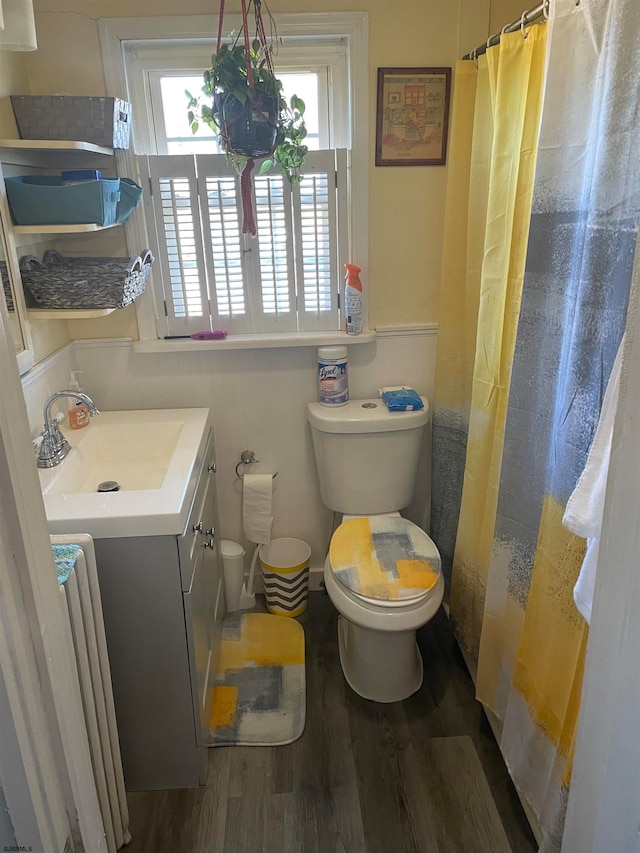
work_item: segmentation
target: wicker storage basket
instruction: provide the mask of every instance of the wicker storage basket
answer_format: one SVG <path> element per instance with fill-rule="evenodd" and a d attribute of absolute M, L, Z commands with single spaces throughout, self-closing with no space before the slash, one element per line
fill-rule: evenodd
<path fill-rule="evenodd" d="M 74 140 L 88 142 L 103 146 L 124 149 L 128 148 L 131 124 L 131 106 L 128 102 L 110 97 L 52 96 L 19 96 L 11 96 L 12 105 L 21 138 L 32 140 Z"/>
<path fill-rule="evenodd" d="M 9 311 L 14 311 L 13 296 L 6 262 L 0 260 L 0 278 L 2 282 L 7 309 Z"/>
<path fill-rule="evenodd" d="M 23 283 L 33 297 L 39 307 L 51 309 L 96 309 L 121 308 L 128 305 L 144 292 L 153 260 L 151 252 L 147 249 L 139 256 L 131 259 L 117 258 L 64 257 L 53 249 L 44 253 L 42 262 L 33 256 L 22 257 L 20 266 Z"/>

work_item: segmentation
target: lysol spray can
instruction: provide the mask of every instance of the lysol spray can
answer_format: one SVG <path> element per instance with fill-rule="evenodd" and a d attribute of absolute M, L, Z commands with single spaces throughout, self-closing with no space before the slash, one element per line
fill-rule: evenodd
<path fill-rule="evenodd" d="M 359 335 L 362 331 L 362 308 L 363 290 L 359 275 L 361 268 L 352 264 L 346 263 L 345 267 L 347 271 L 346 275 L 345 294 L 346 324 L 346 332 L 350 335 Z"/>
<path fill-rule="evenodd" d="M 349 399 L 347 363 L 347 346 L 327 346 L 318 348 L 317 354 L 318 366 L 318 400 L 322 405 L 331 406 L 338 406 L 345 405 Z"/>

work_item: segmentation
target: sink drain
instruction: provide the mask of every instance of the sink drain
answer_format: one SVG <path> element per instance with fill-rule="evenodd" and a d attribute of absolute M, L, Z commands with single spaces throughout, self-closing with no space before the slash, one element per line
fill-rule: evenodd
<path fill-rule="evenodd" d="M 104 481 L 99 484 L 97 488 L 97 492 L 116 492 L 120 490 L 120 484 L 116 481 Z"/>

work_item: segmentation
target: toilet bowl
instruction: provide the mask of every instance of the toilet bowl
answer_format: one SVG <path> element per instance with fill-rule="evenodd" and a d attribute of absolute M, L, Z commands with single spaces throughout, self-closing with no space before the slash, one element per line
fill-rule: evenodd
<path fill-rule="evenodd" d="M 339 613 L 338 639 L 341 664 L 344 676 L 351 688 L 362 697 L 378 702 L 387 703 L 405 699 L 421 687 L 423 675 L 422 659 L 416 642 L 416 630 L 432 618 L 442 602 L 444 587 L 439 554 L 431 539 L 418 526 L 396 514 L 390 515 L 349 518 L 343 521 L 333 535 L 324 568 L 325 588 Z"/>
<path fill-rule="evenodd" d="M 367 699 L 384 703 L 402 700 L 418 690 L 422 682 L 422 661 L 416 643 L 416 630 L 434 616 L 442 601 L 444 589 L 439 552 L 430 538 L 416 525 L 400 516 L 399 510 L 411 504 L 425 426 L 429 419 L 428 401 L 422 397 L 423 408 L 404 412 L 390 412 L 380 399 L 351 400 L 339 408 L 310 403 L 307 408 L 322 502 L 343 520 L 332 536 L 324 571 L 326 589 L 339 614 L 338 635 L 341 665 L 347 682 L 355 692 Z"/>

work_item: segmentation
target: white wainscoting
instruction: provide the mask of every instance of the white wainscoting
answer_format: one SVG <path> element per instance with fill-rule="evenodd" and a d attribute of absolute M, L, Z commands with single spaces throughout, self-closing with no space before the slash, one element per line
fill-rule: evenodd
<path fill-rule="evenodd" d="M 311 569 L 321 570 L 329 538 L 332 517 L 320 500 L 309 430 L 305 416 L 305 405 L 317 397 L 317 355 L 315 347 L 275 349 L 165 353 L 137 353 L 128 339 L 79 340 L 50 358 L 24 379 L 30 423 L 34 434 L 41 429 L 41 407 L 48 394 L 67 385 L 69 369 L 82 370 L 81 385 L 102 410 L 190 407 L 210 407 L 216 439 L 221 536 L 241 542 L 249 559 L 254 548 L 242 535 L 241 482 L 234 474 L 242 450 L 251 448 L 262 462 L 251 469 L 257 472 L 278 472 L 273 495 L 274 513 L 273 536 L 295 536 L 308 542 L 312 548 Z M 348 365 L 351 398 L 377 397 L 381 385 L 407 384 L 432 399 L 435 361 L 436 326 L 379 329 L 375 341 L 349 348 Z M 427 525 L 429 494 L 428 438 L 426 436 L 414 502 L 406 513 L 418 524 Z"/>
<path fill-rule="evenodd" d="M 82 368 L 76 368 L 76 357 L 73 343 L 70 343 L 47 358 L 34 367 L 29 373 L 22 377 L 22 385 L 27 411 L 29 426 L 33 438 L 43 430 L 43 405 L 52 393 L 69 387 L 70 371 Z M 67 411 L 69 401 L 62 401 L 54 407 L 54 413 Z M 78 378 L 84 380 L 83 376 Z"/>

